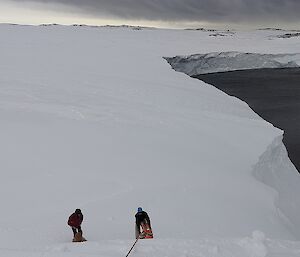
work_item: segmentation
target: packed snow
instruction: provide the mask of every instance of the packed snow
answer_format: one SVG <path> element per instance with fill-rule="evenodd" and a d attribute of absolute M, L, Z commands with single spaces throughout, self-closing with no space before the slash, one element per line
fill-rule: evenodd
<path fill-rule="evenodd" d="M 39 256 L 73 257 L 90 256 L 125 256 L 134 241 L 134 215 L 137 207 L 142 206 L 151 217 L 155 240 L 140 240 L 131 255 L 138 257 L 209 256 L 230 257 L 300 256 L 300 203 L 297 199 L 300 192 L 300 177 L 288 158 L 281 139 L 283 132 L 262 119 L 249 108 L 247 104 L 218 90 L 210 85 L 173 70 L 163 57 L 216 52 L 253 52 L 267 54 L 300 53 L 299 38 L 269 40 L 281 31 L 259 31 L 237 32 L 232 37 L 210 37 L 210 32 L 185 30 L 141 29 L 77 26 L 17 26 L 1 24 L 0 29 L 0 162 L 1 166 L 0 197 L 2 213 L 0 223 L 1 237 L 0 257 Z M 67 218 L 77 208 L 81 208 L 84 216 L 83 231 L 88 242 L 72 244 L 72 231 L 67 225 Z"/>

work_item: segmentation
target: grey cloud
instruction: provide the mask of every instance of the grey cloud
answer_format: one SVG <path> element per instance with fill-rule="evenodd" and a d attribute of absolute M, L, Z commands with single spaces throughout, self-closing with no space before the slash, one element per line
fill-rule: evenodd
<path fill-rule="evenodd" d="M 288 22 L 300 22 L 300 0 L 12 0 L 19 3 L 34 2 L 45 4 L 64 4 L 64 11 L 68 11 L 69 7 L 76 8 L 76 12 L 96 17 L 112 17 L 124 19 L 162 20 L 163 21 L 189 21 L 228 22 L 252 22 L 265 21 Z M 45 5 L 46 9 L 50 5 Z"/>

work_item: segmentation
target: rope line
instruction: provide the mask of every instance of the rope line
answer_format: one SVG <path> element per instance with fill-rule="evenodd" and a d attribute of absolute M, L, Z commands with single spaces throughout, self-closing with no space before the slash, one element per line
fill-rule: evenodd
<path fill-rule="evenodd" d="M 128 257 L 131 252 L 135 246 L 139 239 L 139 235 L 138 237 L 131 248 L 128 252 L 126 256 L 127 257 Z"/>

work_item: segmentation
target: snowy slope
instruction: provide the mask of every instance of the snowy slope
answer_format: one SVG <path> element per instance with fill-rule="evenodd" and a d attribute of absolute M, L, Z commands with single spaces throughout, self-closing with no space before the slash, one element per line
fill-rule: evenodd
<path fill-rule="evenodd" d="M 174 256 L 180 256 L 203 257 L 207 256 L 214 257 L 275 257 L 279 256 L 298 257 L 300 252 L 300 246 L 299 242 L 266 239 L 261 232 L 255 231 L 250 237 L 230 239 L 228 238 L 220 239 L 216 238 L 210 239 L 182 240 L 176 239 L 158 239 L 139 241 L 129 256 L 134 256 L 138 257 L 147 256 L 153 257 Z M 133 241 L 127 240 L 101 240 L 100 242 L 88 242 L 76 244 L 72 243 L 59 243 L 55 245 L 42 248 L 16 248 L 12 249 L 6 248 L 1 248 L 1 256 L 10 257 L 38 257 L 42 256 L 51 257 L 76 257 L 91 256 L 124 257 L 133 243 Z"/>
<path fill-rule="evenodd" d="M 299 205 L 296 199 L 283 199 L 278 202 L 278 188 L 263 183 L 257 174 L 263 174 L 275 161 L 271 158 L 263 158 L 276 139 L 281 138 L 282 132 L 260 118 L 244 103 L 221 92 L 211 86 L 172 70 L 163 57 L 196 53 L 224 51 L 242 51 L 270 53 L 289 53 L 300 52 L 299 38 L 268 40 L 273 31 L 240 32 L 232 37 L 211 38 L 208 32 L 168 30 L 133 30 L 129 28 L 98 28 L 53 26 L 41 27 L 0 25 L 0 140 L 1 194 L 2 214 L 0 222 L 1 238 L 0 256 L 40 256 L 44 250 L 46 256 L 72 256 L 93 255 L 122 256 L 127 251 L 133 237 L 134 214 L 137 206 L 143 206 L 151 217 L 156 238 L 153 242 L 143 242 L 146 248 L 139 248 L 135 254 L 141 256 L 149 249 L 149 256 L 203 256 L 211 250 L 211 256 L 265 256 L 265 249 L 255 252 L 247 240 L 270 240 L 269 245 L 263 244 L 270 253 L 278 248 L 292 256 L 299 254 L 299 244 L 280 240 L 300 239 Z M 83 248 L 70 244 L 71 232 L 66 225 L 67 218 L 75 208 L 81 208 L 85 217 L 83 229 L 89 241 Z M 300 192 L 299 176 L 284 152 L 280 157 L 280 163 L 290 165 L 284 178 L 284 185 L 279 181 L 280 194 L 297 196 Z M 258 230 L 264 233 L 267 239 L 259 233 L 251 234 Z M 172 248 L 179 246 L 178 252 Z"/>

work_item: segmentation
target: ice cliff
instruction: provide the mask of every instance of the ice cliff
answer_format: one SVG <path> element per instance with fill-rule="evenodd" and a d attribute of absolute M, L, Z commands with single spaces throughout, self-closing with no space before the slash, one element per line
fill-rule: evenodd
<path fill-rule="evenodd" d="M 283 136 L 283 132 L 277 136 L 262 154 L 257 162 L 253 167 L 252 173 L 256 179 L 270 187 L 270 191 L 273 192 L 275 199 L 274 205 L 277 210 L 278 214 L 282 219 L 285 224 L 293 233 L 298 238 L 300 238 L 300 222 L 297 209 L 300 207 L 300 201 L 297 196 L 300 192 L 299 188 L 300 182 L 300 177 L 295 167 L 289 159 L 286 148 L 282 141 Z M 165 58 L 174 70 L 185 73 L 190 76 L 217 72 L 223 72 L 237 70 L 269 68 L 278 68 L 299 67 L 300 61 L 300 54 L 263 54 L 253 53 L 231 52 L 214 52 L 205 54 L 197 54 L 186 56 L 167 57 Z M 291 188 L 296 189 L 297 193 L 291 189 Z"/>
<path fill-rule="evenodd" d="M 173 68 L 174 70 L 182 72 L 192 76 L 196 75 L 209 73 L 230 71 L 237 70 L 253 69 L 266 68 L 276 68 L 299 67 L 300 61 L 300 54 L 264 54 L 254 53 L 232 52 L 212 52 L 214 53 L 201 54 L 197 54 L 186 56 L 164 57 Z"/>

